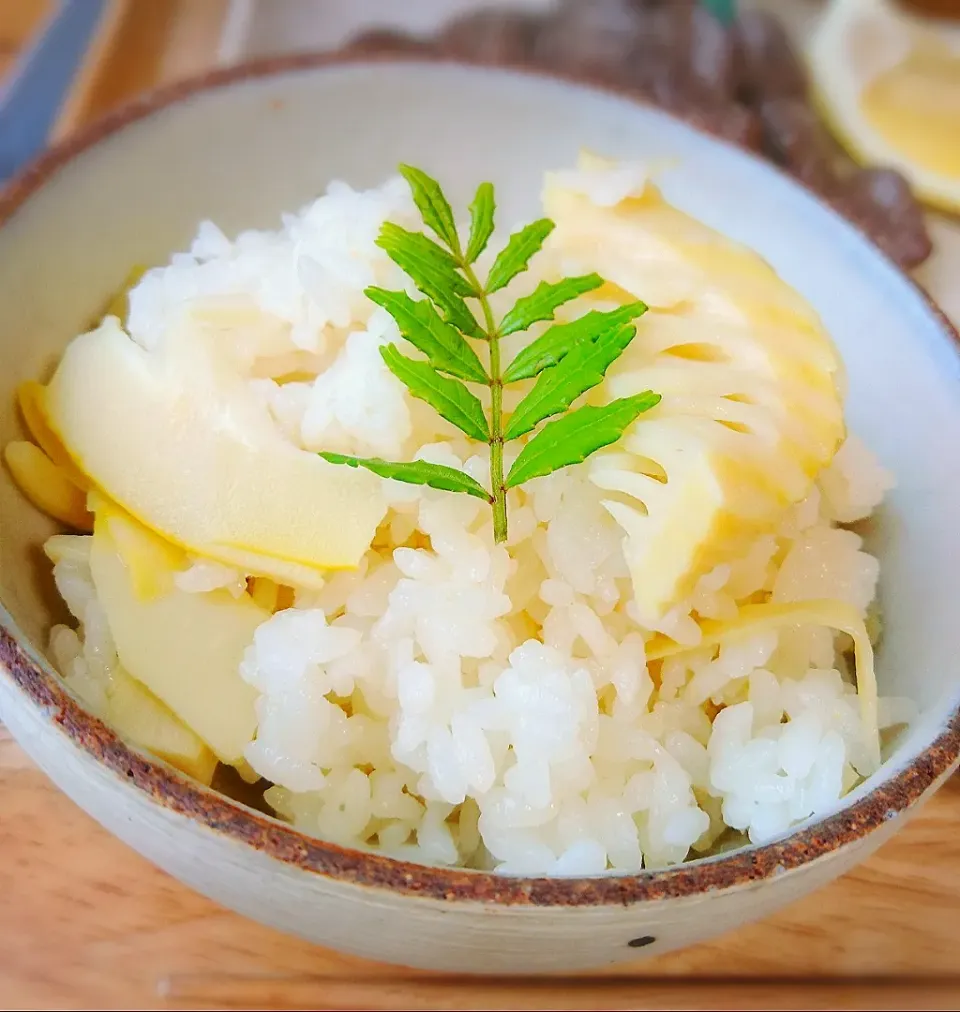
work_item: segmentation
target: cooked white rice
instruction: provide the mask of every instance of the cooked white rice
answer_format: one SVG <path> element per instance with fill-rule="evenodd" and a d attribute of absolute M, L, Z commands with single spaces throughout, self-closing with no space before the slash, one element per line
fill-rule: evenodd
<path fill-rule="evenodd" d="M 390 513 L 358 571 L 333 573 L 321 591 L 296 590 L 295 604 L 259 626 L 240 675 L 257 689 L 259 726 L 245 759 L 271 786 L 265 797 L 280 817 L 322 838 L 429 863 L 490 868 L 506 873 L 574 875 L 664 867 L 747 837 L 758 844 L 832 808 L 866 768 L 864 733 L 844 637 L 822 627 L 787 629 L 667 659 L 651 674 L 644 647 L 656 630 L 696 647 L 699 618 L 732 618 L 739 604 L 762 591 L 778 602 L 837 597 L 866 613 L 874 597 L 879 565 L 845 525 L 869 515 L 892 482 L 858 439 L 851 437 L 776 533 L 759 539 L 741 559 L 702 574 L 693 596 L 651 627 L 635 612 L 621 529 L 607 511 L 587 464 L 542 478 L 511 494 L 509 546 L 494 546 L 489 507 L 476 499 L 389 482 Z M 146 347 L 155 346 L 183 309 L 255 306 L 287 336 L 268 367 L 250 381 L 292 441 L 303 447 L 453 464 L 487 481 L 486 454 L 409 396 L 381 362 L 379 346 L 399 339 L 394 322 L 361 294 L 370 283 L 400 286 L 405 282 L 373 242 L 383 219 L 415 223 L 406 184 L 398 180 L 362 194 L 339 182 L 275 232 L 247 232 L 230 241 L 211 222 L 202 224 L 190 252 L 147 274 L 131 295 L 130 333 Z M 99 709 L 117 659 L 80 540 L 56 565 L 55 580 L 80 629 L 55 628 L 50 645 L 60 669 L 93 709 Z M 199 593 L 223 586 L 242 594 L 245 574 L 199 558 L 177 578 L 179 588 Z M 898 724 L 912 716 L 904 700 L 884 700 L 881 724 Z M 313 377 L 280 383 L 274 378 L 295 370 Z"/>

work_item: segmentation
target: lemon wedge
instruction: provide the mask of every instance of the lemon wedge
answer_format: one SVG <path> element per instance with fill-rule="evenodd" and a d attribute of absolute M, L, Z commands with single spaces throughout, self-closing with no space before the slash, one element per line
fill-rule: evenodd
<path fill-rule="evenodd" d="M 547 214 L 556 222 L 551 248 L 582 271 L 596 271 L 611 282 L 602 298 L 641 299 L 652 308 L 638 321 L 636 340 L 606 375 L 605 394 L 612 399 L 652 389 L 662 394 L 661 403 L 637 422 L 616 447 L 591 459 L 590 480 L 612 494 L 605 506 L 627 533 L 625 553 L 632 571 L 636 602 L 642 622 L 655 627 L 664 614 L 689 596 L 699 575 L 743 552 L 758 534 L 775 532 L 786 508 L 807 496 L 820 469 L 832 459 L 844 436 L 842 392 L 845 380 L 838 354 L 813 309 L 757 254 L 734 243 L 671 206 L 647 179 L 615 201 L 598 198 L 600 177 L 619 168 L 591 155 L 582 155 L 580 177 L 565 173 L 547 179 L 544 201 Z"/>
<path fill-rule="evenodd" d="M 835 135 L 860 162 L 885 165 L 901 171 L 924 201 L 951 211 L 960 210 L 960 28 L 915 17 L 890 0 L 832 0 L 812 37 L 809 52 L 811 79 L 817 103 Z"/>

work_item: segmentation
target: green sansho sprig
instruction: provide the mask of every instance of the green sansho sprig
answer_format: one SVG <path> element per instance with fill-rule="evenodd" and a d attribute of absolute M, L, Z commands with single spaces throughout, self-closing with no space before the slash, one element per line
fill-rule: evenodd
<path fill-rule="evenodd" d="M 397 462 L 325 452 L 319 455 L 331 463 L 364 468 L 382 477 L 475 496 L 492 504 L 495 541 L 507 540 L 507 490 L 581 461 L 596 451 L 617 441 L 638 416 L 656 405 L 661 397 L 650 390 L 600 406 L 586 405 L 570 410 L 577 398 L 601 383 L 609 366 L 622 354 L 637 332 L 633 322 L 647 310 L 639 300 L 609 312 L 591 311 L 571 323 L 555 323 L 520 351 L 504 369 L 501 359 L 501 338 L 528 330 L 535 322 L 552 321 L 559 307 L 605 283 L 597 273 L 540 283 L 531 294 L 521 297 L 497 323 L 488 298 L 526 269 L 555 225 L 547 217 L 533 222 L 511 235 L 481 283 L 473 266 L 494 233 L 494 186 L 482 182 L 470 207 L 470 230 L 465 247 L 457 231 L 453 211 L 438 182 L 418 168 L 400 165 L 424 223 L 437 239 L 386 222 L 376 242 L 427 297 L 418 301 L 403 293 L 370 286 L 364 293 L 393 317 L 403 338 L 424 356 L 410 359 L 391 343 L 380 350 L 387 367 L 409 390 L 472 439 L 489 444 L 491 488 L 486 488 L 463 470 L 422 461 Z M 503 402 L 504 385 L 536 380 L 510 417 L 505 418 Z M 508 473 L 504 476 L 504 443 L 527 435 L 551 418 L 522 448 Z M 490 391 L 490 415 L 466 384 L 486 386 Z M 487 347 L 485 365 L 471 341 Z M 471 299 L 479 306 L 479 320 L 466 302 Z"/>

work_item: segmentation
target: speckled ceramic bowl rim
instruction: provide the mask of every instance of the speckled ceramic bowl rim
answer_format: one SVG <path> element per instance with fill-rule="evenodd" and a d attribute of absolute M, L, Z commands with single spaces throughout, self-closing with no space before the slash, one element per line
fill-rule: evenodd
<path fill-rule="evenodd" d="M 151 759 L 124 743 L 111 729 L 83 709 L 50 667 L 36 663 L 18 643 L 0 608 L 0 664 L 27 700 L 51 720 L 70 741 L 164 808 L 174 811 L 288 865 L 331 878 L 395 892 L 450 901 L 490 902 L 507 905 L 585 907 L 687 897 L 758 881 L 795 869 L 872 833 L 886 821 L 906 811 L 956 766 L 960 757 L 960 707 L 947 717 L 937 738 L 902 769 L 861 798 L 832 815 L 769 845 L 750 847 L 663 870 L 582 878 L 522 878 L 476 871 L 420 865 L 311 838 L 187 778 L 160 761 Z M 31 164 L 0 193 L 0 228 L 32 195 L 73 158 L 123 128 L 199 92 L 299 70 L 390 62 L 450 64 L 550 78 L 588 87 L 644 105 L 643 98 L 603 82 L 521 66 L 490 65 L 436 54 L 385 46 L 381 49 L 287 55 L 217 70 L 176 83 L 139 98 L 72 135 Z M 960 346 L 960 336 L 941 310 L 906 274 L 938 319 L 948 340 Z M 710 133 L 709 124 L 696 117 L 676 117 L 702 133 Z"/>

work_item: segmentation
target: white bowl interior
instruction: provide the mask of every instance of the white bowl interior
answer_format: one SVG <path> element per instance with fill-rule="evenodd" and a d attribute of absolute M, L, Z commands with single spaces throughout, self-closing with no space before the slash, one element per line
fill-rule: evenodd
<path fill-rule="evenodd" d="M 944 325 L 913 286 L 851 228 L 769 166 L 632 101 L 534 76 L 440 64 L 339 65 L 294 72 L 205 92 L 133 124 L 69 162 L 0 231 L 0 444 L 16 437 L 20 427 L 10 407 L 17 382 L 46 372 L 62 347 L 100 306 L 134 263 L 159 263 L 188 244 L 200 219 L 211 218 L 228 231 L 277 225 L 281 211 L 298 207 L 339 177 L 359 187 L 380 182 L 403 159 L 422 165 L 439 177 L 462 206 L 481 177 L 495 182 L 504 222 L 535 214 L 542 170 L 572 164 L 581 145 L 616 157 L 671 160 L 661 179 L 667 196 L 685 210 L 762 253 L 819 311 L 842 351 L 850 377 L 849 421 L 899 479 L 877 526 L 873 547 L 881 556 L 885 636 L 878 666 L 882 692 L 914 697 L 923 716 L 899 744 L 886 773 L 930 742 L 960 698 L 957 667 L 960 627 L 953 613 L 960 553 L 960 362 Z M 0 599 L 23 631 L 39 645 L 50 622 L 49 583 L 36 548 L 51 527 L 21 500 L 5 473 L 0 480 Z"/>

